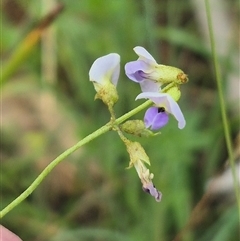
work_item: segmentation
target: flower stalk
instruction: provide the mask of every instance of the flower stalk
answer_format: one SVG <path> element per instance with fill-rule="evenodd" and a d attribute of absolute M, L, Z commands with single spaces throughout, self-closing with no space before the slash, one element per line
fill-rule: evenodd
<path fill-rule="evenodd" d="M 140 83 L 143 93 L 138 95 L 136 99 L 145 98 L 150 99 L 127 113 L 116 119 L 115 113 L 113 107 L 118 100 L 117 85 L 120 72 L 120 55 L 113 53 L 103 56 L 95 60 L 89 71 L 89 79 L 93 84 L 96 91 L 95 99 L 101 99 L 108 108 L 111 116 L 110 121 L 100 128 L 87 136 L 55 158 L 40 174 L 27 189 L 8 205 L 0 212 L 0 219 L 29 196 L 53 169 L 57 165 L 71 154 L 84 145 L 110 130 L 116 131 L 121 139 L 125 144 L 130 157 L 129 167 L 134 166 L 142 183 L 143 190 L 153 196 L 156 201 L 161 201 L 161 193 L 155 187 L 152 182 L 154 176 L 144 164 L 144 162 L 150 165 L 150 160 L 140 143 L 131 141 L 125 137 L 119 125 L 137 113 L 148 107 L 154 103 L 156 107 L 152 107 L 147 113 L 147 121 L 151 124 L 147 125 L 145 120 L 146 128 L 150 127 L 154 130 L 158 129 L 165 125 L 168 121 L 168 117 L 165 111 L 174 115 L 178 122 L 181 130 L 185 125 L 185 120 L 179 107 L 176 102 L 180 97 L 180 92 L 177 86 L 188 81 L 187 76 L 179 69 L 170 66 L 158 65 L 153 57 L 142 47 L 133 48 L 140 58 L 125 65 L 126 75 L 132 80 Z M 144 132 L 146 136 L 155 135 L 151 132 Z M 161 91 L 161 84 L 167 84 L 167 86 Z M 139 127 L 139 123 L 131 122 L 135 127 Z M 146 130 L 140 126 L 140 134 Z"/>
<path fill-rule="evenodd" d="M 239 175 L 235 168 L 235 164 L 233 152 L 233 148 L 230 135 L 230 131 L 228 122 L 229 122 L 227 117 L 226 108 L 223 92 L 222 83 L 222 78 L 220 72 L 219 66 L 219 62 L 217 56 L 214 37 L 210 8 L 209 1 L 205 0 L 205 4 L 207 16 L 208 26 L 209 31 L 210 39 L 212 54 L 213 61 L 215 74 L 218 91 L 222 118 L 224 132 L 227 149 L 229 157 L 230 166 L 231 168 L 236 198 L 238 207 L 239 216 L 240 218 L 240 194 L 237 175 Z"/>
<path fill-rule="evenodd" d="M 87 136 L 71 147 L 65 151 L 52 161 L 39 175 L 26 190 L 15 199 L 2 210 L 1 210 L 0 214 L 0 218 L 2 218 L 9 212 L 17 206 L 29 196 L 38 186 L 45 178 L 54 168 L 56 166 L 70 155 L 81 147 L 86 144 L 107 132 L 111 130 L 113 125 L 118 125 L 120 124 L 132 116 L 136 114 L 152 104 L 152 102 L 151 101 L 147 101 L 145 102 L 139 106 L 113 121 L 114 122 L 111 121 L 106 124 Z"/>

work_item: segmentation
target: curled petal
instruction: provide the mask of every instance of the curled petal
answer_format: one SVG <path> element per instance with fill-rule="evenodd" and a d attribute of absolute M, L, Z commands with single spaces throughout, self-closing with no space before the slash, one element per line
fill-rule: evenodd
<path fill-rule="evenodd" d="M 120 70 L 120 57 L 119 55 L 115 53 L 111 53 L 111 54 L 106 55 L 99 58 L 95 60 L 90 69 L 89 73 L 90 81 L 96 82 L 103 85 L 106 83 L 104 82 L 110 81 L 116 86 L 118 81 Z"/>
<path fill-rule="evenodd" d="M 135 61 L 129 62 L 125 65 L 125 71 L 127 76 L 132 80 L 139 83 L 145 79 L 145 73 L 149 72 L 149 65 L 143 61 L 139 60 Z"/>
<path fill-rule="evenodd" d="M 135 60 L 137 61 L 132 61 L 127 63 L 125 66 L 125 72 L 129 79 L 133 80 L 133 81 L 141 84 L 142 82 L 142 81 L 151 79 L 151 78 L 154 72 L 155 75 L 155 70 L 153 66 L 149 64 L 145 61 L 141 60 Z"/>
<path fill-rule="evenodd" d="M 140 46 L 136 46 L 134 49 L 135 53 L 139 56 L 139 60 L 143 60 L 150 64 L 157 64 L 156 60 L 155 60 L 149 52 L 144 48 Z"/>
<path fill-rule="evenodd" d="M 157 130 L 161 128 L 167 124 L 169 119 L 169 117 L 167 113 L 165 112 L 159 112 L 159 108 L 157 107 L 150 107 L 146 112 L 144 118 L 145 125 L 148 129 L 150 127 L 151 130 Z"/>
<path fill-rule="evenodd" d="M 178 104 L 174 100 L 169 94 L 163 93 L 149 92 L 146 92 L 139 94 L 136 99 L 141 99 L 143 98 L 152 100 L 156 105 L 160 107 L 164 107 L 167 112 L 172 114 L 176 119 L 178 122 L 178 127 L 179 129 L 183 129 L 185 127 L 186 123 L 185 119 Z"/>
<path fill-rule="evenodd" d="M 133 80 L 135 82 L 139 83 L 143 92 L 159 92 L 161 88 L 160 88 L 162 84 L 158 81 L 161 77 L 161 72 L 159 68 L 159 66 L 155 60 L 143 47 L 138 46 L 134 48 L 134 50 L 138 55 L 139 56 L 138 60 L 130 62 L 125 65 L 125 72 L 129 79 Z"/>
<path fill-rule="evenodd" d="M 151 182 L 144 184 L 142 188 L 144 189 L 142 190 L 148 193 L 152 196 L 156 198 L 154 199 L 158 202 L 160 202 L 161 201 L 162 193 L 156 189 L 152 182 Z"/>
<path fill-rule="evenodd" d="M 133 80 L 135 82 L 139 83 L 143 92 L 159 92 L 161 88 L 160 87 L 160 83 L 158 83 L 152 80 L 148 79 L 151 76 L 152 72 L 152 66 L 149 65 L 145 62 L 141 60 L 136 60 L 138 61 L 133 61 L 126 64 L 125 67 L 125 72 L 129 79 Z"/>

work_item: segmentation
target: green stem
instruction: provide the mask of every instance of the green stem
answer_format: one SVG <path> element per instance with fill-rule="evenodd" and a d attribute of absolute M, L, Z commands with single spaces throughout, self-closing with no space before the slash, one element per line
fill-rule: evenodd
<path fill-rule="evenodd" d="M 229 158 L 233 179 L 235 191 L 236 199 L 237 199 L 239 214 L 239 218 L 240 216 L 240 197 L 238 181 L 236 172 L 235 167 L 233 151 L 230 134 L 229 126 L 226 112 L 226 108 L 224 98 L 222 86 L 222 79 L 220 73 L 219 67 L 214 38 L 212 23 L 211 16 L 209 1 L 205 0 L 205 4 L 208 22 L 209 33 L 210 37 L 212 53 L 217 84 L 219 96 L 223 125 L 226 142 Z"/>
<path fill-rule="evenodd" d="M 40 174 L 27 189 L 9 204 L 0 212 L 0 218 L 4 217 L 5 215 L 18 205 L 30 195 L 44 179 L 53 169 L 58 164 L 67 157 L 74 152 L 84 145 L 105 133 L 110 130 L 111 130 L 113 125 L 117 125 L 123 122 L 132 116 L 149 106 L 152 102 L 148 100 L 139 106 L 120 117 L 114 121 L 112 123 L 111 121 L 106 124 L 83 139 L 76 144 L 65 151 L 52 161 Z"/>
<path fill-rule="evenodd" d="M 152 101 L 149 100 L 145 102 L 134 109 L 130 111 L 122 116 L 116 119 L 117 120 L 113 123 L 116 124 L 117 124 L 117 125 L 123 122 L 128 119 L 132 116 L 136 114 L 142 110 L 146 108 L 152 104 Z"/>
<path fill-rule="evenodd" d="M 146 36 L 145 38 L 149 46 L 149 48 L 150 52 L 157 53 L 156 43 L 154 33 L 155 33 L 156 19 L 155 20 L 156 14 L 156 5 L 154 0 L 144 0 L 143 3 L 144 10 L 145 16 L 145 31 L 143 32 L 147 33 L 144 35 Z"/>

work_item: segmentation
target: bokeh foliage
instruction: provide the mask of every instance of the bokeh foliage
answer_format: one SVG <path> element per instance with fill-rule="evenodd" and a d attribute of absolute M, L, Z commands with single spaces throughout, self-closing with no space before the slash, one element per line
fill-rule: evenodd
<path fill-rule="evenodd" d="M 82 241 L 143 240 L 172 240 L 186 225 L 190 217 L 192 226 L 183 233 L 183 240 L 209 241 L 237 240 L 238 220 L 235 203 L 228 196 L 223 199 L 218 196 L 210 197 L 193 218 L 191 212 L 204 194 L 208 180 L 222 169 L 227 158 L 216 86 L 211 66 L 211 54 L 202 40 L 190 1 L 164 0 L 153 1 L 125 0 L 62 0 L 64 9 L 52 24 L 54 28 L 56 63 L 56 79 L 49 81 L 45 78 L 42 60 L 43 49 L 40 43 L 36 44 L 28 57 L 15 69 L 2 88 L 2 124 L 1 153 L 1 209 L 21 193 L 51 160 L 67 148 L 108 121 L 109 115 L 106 107 L 99 101 L 93 101 L 95 93 L 92 84 L 88 80 L 88 71 L 95 58 L 113 52 L 121 54 L 121 73 L 118 88 L 120 99 L 116 106 L 116 112 L 119 116 L 139 105 L 134 100 L 139 92 L 139 86 L 128 80 L 124 74 L 124 64 L 137 58 L 131 48 L 138 45 L 143 46 L 161 63 L 178 67 L 188 73 L 190 82 L 181 88 L 182 96 L 179 103 L 187 121 L 187 126 L 182 131 L 177 128 L 176 121 L 172 118 L 169 125 L 163 129 L 161 135 L 145 139 L 130 137 L 141 142 L 151 160 L 151 171 L 155 174 L 154 182 L 164 195 L 160 204 L 142 191 L 140 182 L 134 169 L 126 170 L 129 160 L 123 144 L 115 133 L 108 133 L 92 142 L 75 153 L 57 167 L 30 197 L 8 214 L 2 221 L 4 225 L 16 233 L 24 240 Z M 28 33 L 34 29 L 43 15 L 41 1 L 22 0 L 22 1 L 7 0 L 2 3 L 3 14 L 2 25 L 2 47 L 3 67 L 7 65 L 11 56 Z M 239 118 L 229 113 L 233 137 L 237 135 Z M 135 118 L 142 118 L 144 113 L 140 113 Z"/>

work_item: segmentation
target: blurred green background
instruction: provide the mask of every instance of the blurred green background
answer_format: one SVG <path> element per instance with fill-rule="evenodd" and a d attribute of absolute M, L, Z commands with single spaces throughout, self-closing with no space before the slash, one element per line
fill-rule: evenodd
<path fill-rule="evenodd" d="M 116 106 L 117 117 L 123 114 L 142 103 L 133 101 L 140 91 L 138 84 L 128 80 L 124 73 L 124 64 L 137 58 L 132 49 L 136 46 L 143 46 L 162 64 L 176 66 L 188 74 L 190 82 L 181 87 L 182 95 L 179 103 L 187 121 L 186 127 L 182 130 L 178 130 L 176 121 L 172 117 L 168 126 L 164 127 L 161 135 L 151 138 L 128 137 L 142 143 L 151 160 L 151 171 L 155 174 L 154 183 L 164 196 L 159 204 L 150 196 L 142 191 L 140 181 L 134 168 L 126 170 L 129 160 L 125 147 L 116 134 L 112 132 L 105 134 L 79 150 L 58 165 L 29 197 L 1 220 L 2 224 L 17 234 L 25 241 L 76 241 L 146 241 L 194 240 L 199 241 L 236 241 L 239 236 L 239 222 L 230 174 L 223 168 L 227 168 L 227 154 L 222 125 L 220 109 L 211 55 L 201 22 L 197 17 L 199 12 L 206 18 L 204 10 L 196 7 L 193 0 L 74 0 L 70 1 L 42 0 L 3 0 L 1 4 L 2 20 L 1 50 L 2 66 L 2 82 L 1 99 L 2 103 L 1 168 L 1 209 L 25 190 L 50 161 L 72 145 L 110 120 L 106 107 L 98 100 L 94 101 L 95 90 L 88 80 L 88 72 L 95 59 L 112 51 L 121 54 L 121 71 L 118 89 L 120 98 Z M 235 145 L 235 157 L 239 158 L 239 139 L 236 139 L 239 131 L 239 96 L 235 99 L 230 84 L 235 92 L 239 85 L 239 70 L 232 58 L 239 50 L 238 43 L 239 29 L 236 23 L 239 18 L 238 1 L 224 1 L 224 12 L 228 17 L 232 28 L 230 40 L 226 43 L 227 51 L 219 56 L 224 83 L 223 84 L 232 138 Z M 40 34 L 41 39 L 34 41 L 32 34 L 26 41 L 26 36 L 37 28 L 42 19 L 55 9 L 60 3 L 65 7 Z M 218 45 L 222 39 L 216 38 L 217 51 L 222 52 Z M 133 118 L 143 119 L 144 111 Z M 238 81 L 232 82 L 231 76 L 237 76 Z M 182 237 L 174 239 L 178 234 Z M 215 31 L 225 31 L 220 28 Z M 229 184 L 226 188 L 223 184 Z"/>

